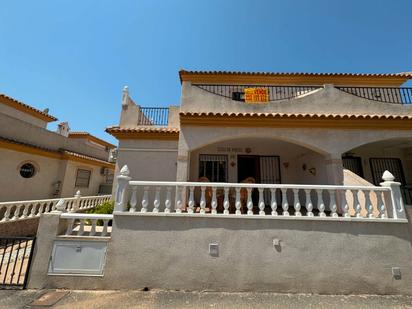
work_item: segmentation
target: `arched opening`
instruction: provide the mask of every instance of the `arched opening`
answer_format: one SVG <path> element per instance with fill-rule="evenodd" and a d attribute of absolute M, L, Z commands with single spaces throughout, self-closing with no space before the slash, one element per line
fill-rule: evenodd
<path fill-rule="evenodd" d="M 373 185 L 380 185 L 382 175 L 385 170 L 389 171 L 395 176 L 395 180 L 402 184 L 401 188 L 404 200 L 406 204 L 412 204 L 412 139 L 396 138 L 370 143 L 351 149 L 342 155 L 342 159 L 344 168 L 350 171 L 363 179 Z M 344 183 L 350 185 L 354 183 Z"/>
<path fill-rule="evenodd" d="M 328 184 L 327 161 L 324 155 L 302 146 L 281 140 L 266 138 L 243 137 L 245 138 L 232 139 L 213 143 L 190 152 L 188 180 L 195 182 L 261 183 L 266 184 L 302 184 L 323 185 Z M 263 195 L 266 214 L 271 212 L 271 193 L 269 189 L 264 189 Z M 253 212 L 258 214 L 259 194 L 257 189 L 252 189 Z M 242 207 L 242 213 L 246 212 L 246 201 L 249 194 L 243 188 L 240 192 Z M 217 190 L 218 213 L 222 211 L 224 194 L 223 190 Z M 299 198 L 302 202 L 302 213 L 306 212 L 305 204 L 306 198 L 302 189 L 299 193 Z M 280 212 L 283 199 L 280 190 L 276 193 L 276 201 Z M 230 207 L 234 208 L 235 190 L 231 189 L 229 193 L 229 199 Z M 212 196 L 211 188 L 207 186 L 206 197 L 206 205 L 210 205 Z M 287 193 L 287 198 L 292 206 L 295 193 L 290 189 Z M 199 205 L 201 193 L 199 187 L 195 193 L 195 205 Z M 316 192 L 311 192 L 315 206 L 318 199 Z M 324 198 L 327 202 L 330 198 L 325 194 Z M 228 209 L 232 213 L 235 209 Z M 317 208 L 313 211 L 317 213 Z"/>
<path fill-rule="evenodd" d="M 238 183 L 243 182 L 250 178 L 257 183 L 271 183 L 308 184 L 327 184 L 326 163 L 325 156 L 303 146 L 280 140 L 265 138 L 253 138 L 249 137 L 222 141 L 208 145 L 190 152 L 189 181 L 197 181 L 203 177 L 212 182 L 225 182 Z"/>

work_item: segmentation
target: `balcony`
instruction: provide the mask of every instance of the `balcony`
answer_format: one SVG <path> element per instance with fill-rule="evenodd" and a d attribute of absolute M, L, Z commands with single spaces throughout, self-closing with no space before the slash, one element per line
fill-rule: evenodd
<path fill-rule="evenodd" d="M 140 112 L 138 118 L 138 123 L 136 124 L 143 126 L 168 126 L 169 122 L 169 108 L 157 107 L 139 107 Z"/>
<path fill-rule="evenodd" d="M 271 102 L 283 100 L 287 100 L 302 96 L 318 89 L 324 88 L 321 86 L 285 86 L 263 85 L 232 85 L 210 84 L 195 84 L 194 86 L 210 93 L 237 101 L 245 102 L 244 96 L 246 88 L 263 88 L 268 90 L 268 101 Z M 402 87 L 356 87 L 336 86 L 337 89 L 355 96 L 374 101 L 397 104 L 412 104 L 412 88 Z"/>

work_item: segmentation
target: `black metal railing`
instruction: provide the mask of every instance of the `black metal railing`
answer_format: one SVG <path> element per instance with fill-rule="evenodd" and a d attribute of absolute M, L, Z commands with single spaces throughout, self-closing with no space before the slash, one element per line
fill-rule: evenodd
<path fill-rule="evenodd" d="M 412 88 L 401 87 L 397 88 L 391 87 L 345 87 L 337 86 L 336 88 L 347 93 L 363 98 L 370 100 L 382 102 L 386 103 L 405 104 L 412 104 Z"/>
<path fill-rule="evenodd" d="M 0 236 L 0 289 L 21 289 L 25 288 L 27 282 L 35 241 L 35 237 L 12 237 L 6 236 L 4 237 Z"/>
<path fill-rule="evenodd" d="M 284 100 L 294 98 L 300 96 L 318 89 L 323 88 L 322 86 L 284 86 L 262 85 L 229 85 L 207 84 L 195 84 L 194 86 L 199 88 L 210 93 L 231 99 L 235 101 L 244 101 L 244 96 L 245 88 L 261 88 L 268 89 L 269 101 L 273 101 Z"/>
<path fill-rule="evenodd" d="M 153 107 L 140 107 L 140 111 L 138 121 L 138 125 L 149 126 L 168 126 L 169 108 Z"/>
<path fill-rule="evenodd" d="M 412 205 L 412 186 L 410 185 L 404 185 L 406 186 L 402 186 L 401 189 L 402 195 L 404 202 L 405 205 Z"/>

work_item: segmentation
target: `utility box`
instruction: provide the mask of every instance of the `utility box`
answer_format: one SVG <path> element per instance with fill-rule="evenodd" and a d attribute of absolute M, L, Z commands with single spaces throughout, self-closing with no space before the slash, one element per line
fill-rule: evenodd
<path fill-rule="evenodd" d="M 49 265 L 48 275 L 73 275 L 96 276 L 103 276 L 107 247 L 107 241 L 94 241 L 72 240 L 56 240 L 54 243 Z"/>

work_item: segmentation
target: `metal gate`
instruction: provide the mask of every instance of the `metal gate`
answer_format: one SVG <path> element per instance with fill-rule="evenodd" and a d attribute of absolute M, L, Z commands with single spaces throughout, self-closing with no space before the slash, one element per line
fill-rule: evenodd
<path fill-rule="evenodd" d="M 260 178 L 262 184 L 281 184 L 280 163 L 280 156 L 260 156 Z M 268 189 L 264 189 L 264 199 L 265 205 L 270 206 L 271 197 L 271 193 Z"/>
<path fill-rule="evenodd" d="M 14 237 L 6 236 L 4 237 L 0 236 L 0 289 L 25 289 L 27 281 L 32 258 L 35 241 L 35 237 Z"/>
<path fill-rule="evenodd" d="M 382 181 L 382 176 L 385 170 L 387 170 L 393 174 L 395 178 L 395 181 L 399 182 L 403 185 L 405 185 L 405 179 L 402 166 L 401 160 L 398 158 L 370 158 L 370 162 L 373 179 L 374 184 L 377 185 Z"/>
<path fill-rule="evenodd" d="M 362 165 L 362 161 L 360 157 L 346 156 L 344 157 L 342 157 L 343 167 L 346 169 L 351 171 L 359 176 L 363 178 L 364 177 Z"/>

